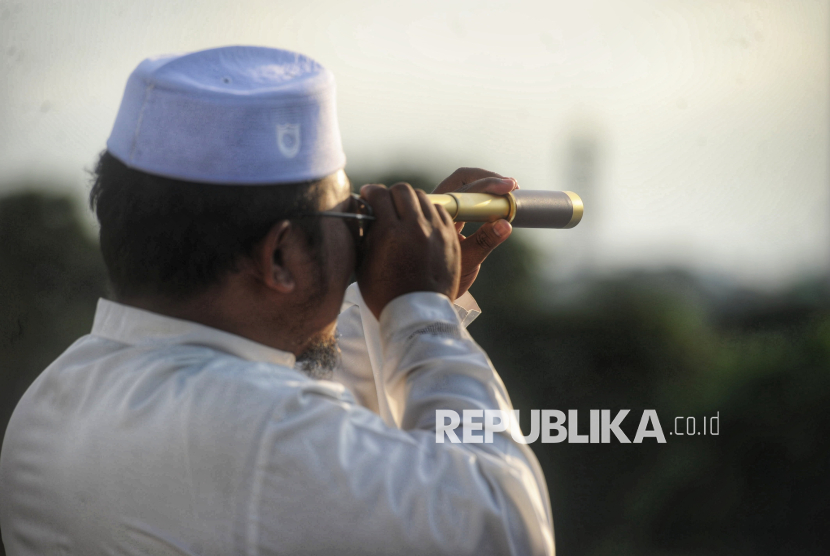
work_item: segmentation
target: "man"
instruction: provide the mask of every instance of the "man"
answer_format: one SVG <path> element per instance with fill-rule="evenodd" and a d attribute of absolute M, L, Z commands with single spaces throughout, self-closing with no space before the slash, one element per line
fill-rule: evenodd
<path fill-rule="evenodd" d="M 0 526 L 9 555 L 38 554 L 552 554 L 551 514 L 544 479 L 530 450 L 502 432 L 489 444 L 436 443 L 436 409 L 512 409 L 505 388 L 483 351 L 470 339 L 451 303 L 473 280 L 483 256 L 510 233 L 507 223 L 488 225 L 462 245 L 447 212 L 405 184 L 363 186 L 360 200 L 351 197 L 335 114 L 333 76 L 311 59 L 294 53 L 267 48 L 233 47 L 145 60 L 131 76 L 90 197 L 100 223 L 101 247 L 116 301 L 100 300 L 91 334 L 80 339 L 43 372 L 21 400 L 9 424 L 0 459 Z M 351 355 L 338 372 L 375 411 L 362 407 L 342 384 L 317 378 L 336 365 L 335 330 L 341 307 Z M 452 175 L 441 187 L 508 191 L 516 183 L 482 171 L 465 170 Z M 368 356 L 354 355 L 368 326 L 379 336 L 366 338 Z M 344 305 L 344 292 L 356 268 L 359 288 Z M 367 230 L 368 205 L 375 219 Z"/>

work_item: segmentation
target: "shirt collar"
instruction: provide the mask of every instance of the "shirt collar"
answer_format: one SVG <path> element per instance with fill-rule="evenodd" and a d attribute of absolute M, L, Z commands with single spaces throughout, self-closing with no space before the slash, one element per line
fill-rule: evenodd
<path fill-rule="evenodd" d="M 198 345 L 228 353 L 249 361 L 258 362 L 266 362 L 293 368 L 295 363 L 295 358 L 293 354 L 272 348 L 236 335 L 193 322 L 170 317 L 103 299 L 99 299 L 92 329 L 92 335 L 131 345 L 150 344 L 155 343 L 167 345 Z"/>

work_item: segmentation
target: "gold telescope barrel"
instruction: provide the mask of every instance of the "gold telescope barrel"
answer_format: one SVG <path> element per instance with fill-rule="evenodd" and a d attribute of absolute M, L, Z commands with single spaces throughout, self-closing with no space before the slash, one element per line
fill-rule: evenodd
<path fill-rule="evenodd" d="M 484 193 L 452 193 L 427 195 L 434 204 L 443 205 L 454 221 L 469 222 L 483 222 L 506 219 L 515 227 L 526 228 L 552 228 L 565 229 L 575 227 L 580 221 L 583 214 L 583 202 L 577 194 L 567 191 L 536 191 L 516 190 L 503 196 Z"/>

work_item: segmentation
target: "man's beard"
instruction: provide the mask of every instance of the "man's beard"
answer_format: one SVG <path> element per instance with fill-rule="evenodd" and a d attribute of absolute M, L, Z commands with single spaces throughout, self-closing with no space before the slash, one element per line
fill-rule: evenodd
<path fill-rule="evenodd" d="M 333 375 L 333 371 L 340 363 L 340 350 L 337 340 L 339 335 L 336 329 L 333 333 L 328 334 L 322 333 L 314 337 L 306 348 L 296 359 L 295 368 L 303 372 L 313 379 L 322 380 L 330 380 Z M 326 279 L 325 270 L 325 259 L 323 251 L 318 247 L 314 252 L 318 272 L 311 275 L 314 282 L 312 286 L 312 293 L 306 303 L 298 309 L 297 314 L 312 314 L 318 310 L 317 302 L 325 297 L 331 285 Z"/>
<path fill-rule="evenodd" d="M 304 352 L 299 355 L 296 360 L 296 368 L 304 372 L 313 379 L 324 380 L 330 380 L 333 374 L 333 370 L 340 364 L 340 350 L 337 341 L 337 333 L 331 335 L 318 337 L 314 339 Z"/>

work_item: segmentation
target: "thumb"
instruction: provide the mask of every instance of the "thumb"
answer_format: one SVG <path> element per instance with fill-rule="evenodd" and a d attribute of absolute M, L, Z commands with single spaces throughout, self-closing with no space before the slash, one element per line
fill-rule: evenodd
<path fill-rule="evenodd" d="M 502 219 L 482 225 L 474 234 L 468 237 L 461 242 L 462 257 L 462 267 L 466 268 L 480 265 L 492 251 L 509 237 L 512 231 L 512 227 L 508 221 Z"/>

